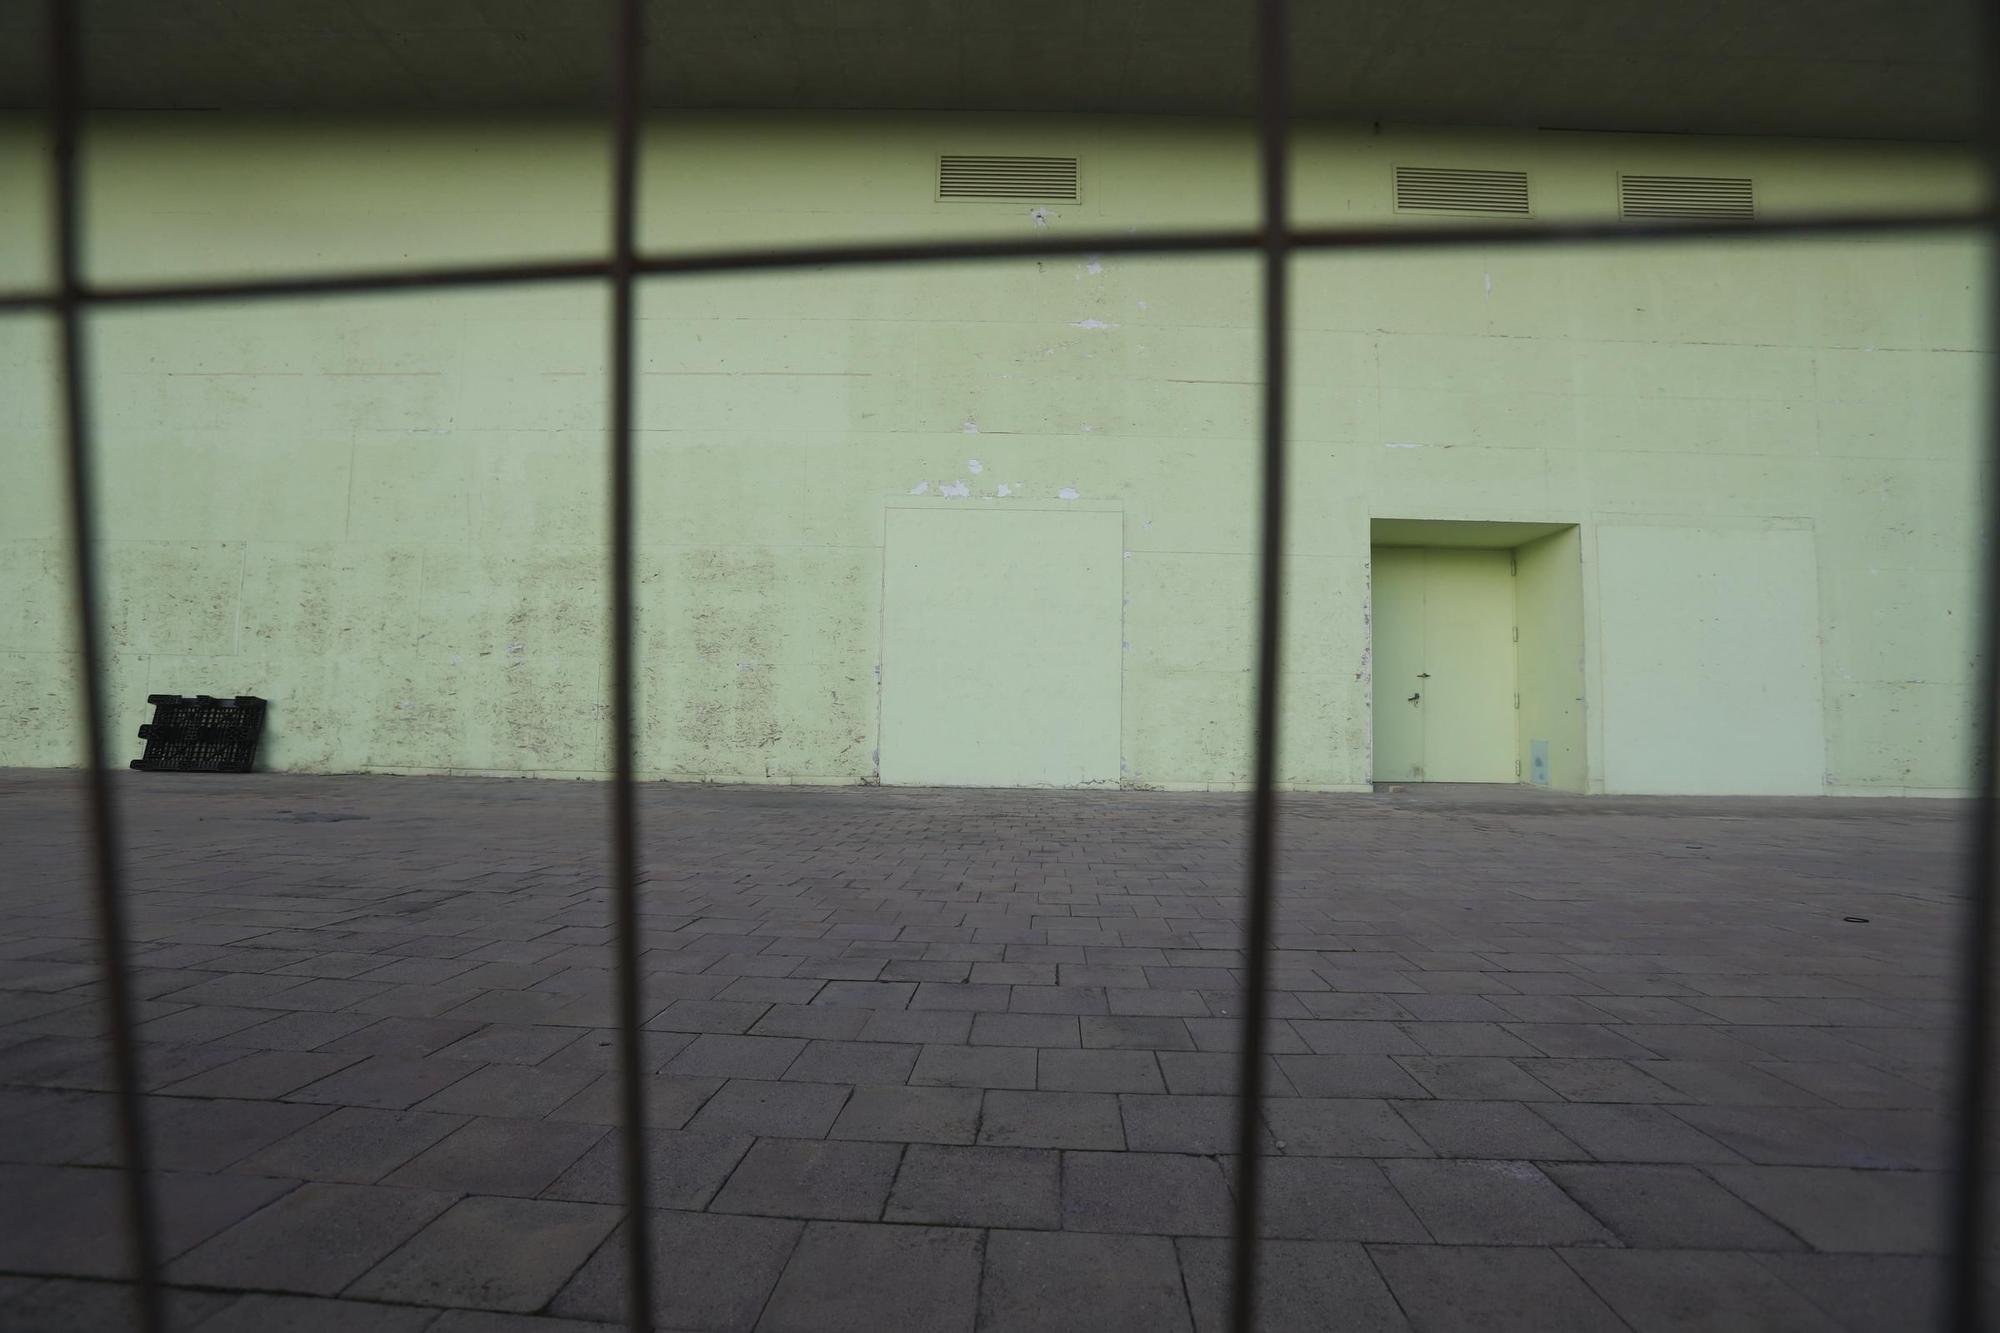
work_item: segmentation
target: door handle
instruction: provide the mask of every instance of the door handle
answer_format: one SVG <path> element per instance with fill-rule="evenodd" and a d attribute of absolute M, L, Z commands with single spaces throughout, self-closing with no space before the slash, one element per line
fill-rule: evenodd
<path fill-rule="evenodd" d="M 1420 700 L 1420 693 L 1413 693 L 1410 697 L 1409 695 L 1407 702 L 1416 703 Z"/>

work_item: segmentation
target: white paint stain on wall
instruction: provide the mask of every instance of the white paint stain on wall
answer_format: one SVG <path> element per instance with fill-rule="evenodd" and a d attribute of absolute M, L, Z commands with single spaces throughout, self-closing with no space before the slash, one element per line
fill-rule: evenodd
<path fill-rule="evenodd" d="M 1081 329 L 1097 331 L 1115 329 L 1121 326 L 1117 323 L 1108 323 L 1093 317 L 1075 322 L 1071 326 Z"/>
<path fill-rule="evenodd" d="M 961 432 L 968 435 L 976 435 L 980 434 L 980 427 L 974 418 L 968 417 L 961 425 Z"/>
<path fill-rule="evenodd" d="M 1074 487 L 1063 487 L 1058 492 L 1058 498 L 1068 501 L 1079 499 L 1079 493 Z"/>
<path fill-rule="evenodd" d="M 983 465 L 979 459 L 968 459 L 968 469 L 972 474 L 977 475 L 983 472 Z"/>
<path fill-rule="evenodd" d="M 914 495 L 922 495 L 928 493 L 930 486 L 930 481 L 921 481 L 910 489 L 909 494 Z"/>
<path fill-rule="evenodd" d="M 966 482 L 960 480 L 940 487 L 940 494 L 945 496 L 962 498 L 970 496 L 971 492 Z"/>
<path fill-rule="evenodd" d="M 1003 483 L 998 486 L 997 493 L 998 497 L 1005 498 L 1011 495 L 1013 489 L 1007 484 Z"/>
<path fill-rule="evenodd" d="M 1034 227 L 1041 228 L 1049 226 L 1050 216 L 1046 208 L 1037 207 L 1030 210 L 1029 216 Z"/>

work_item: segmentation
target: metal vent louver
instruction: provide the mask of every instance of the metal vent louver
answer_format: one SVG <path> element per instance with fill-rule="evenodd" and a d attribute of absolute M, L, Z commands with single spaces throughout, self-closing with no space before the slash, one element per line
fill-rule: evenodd
<path fill-rule="evenodd" d="M 1398 167 L 1394 171 L 1395 209 L 1399 212 L 1438 213 L 1525 217 L 1531 216 L 1527 174 L 1519 171 L 1413 167 Z"/>
<path fill-rule="evenodd" d="M 1748 219 L 1755 216 L 1753 184 L 1749 178 L 1727 178 L 1649 175 L 1620 175 L 1619 180 L 1620 214 L 1632 218 Z"/>
<path fill-rule="evenodd" d="M 945 155 L 939 158 L 938 195 L 940 199 L 1045 201 L 1050 202 L 1077 202 L 1080 197 L 1079 160 L 1071 157 Z"/>

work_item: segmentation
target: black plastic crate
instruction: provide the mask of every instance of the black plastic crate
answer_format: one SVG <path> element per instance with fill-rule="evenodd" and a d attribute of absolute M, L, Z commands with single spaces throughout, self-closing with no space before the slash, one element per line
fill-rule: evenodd
<path fill-rule="evenodd" d="M 265 715 L 266 701 L 260 697 L 238 696 L 231 698 L 155 694 L 146 701 L 156 707 L 152 723 L 140 726 L 138 736 L 146 742 L 142 757 L 131 762 L 132 769 L 159 772 L 200 772 L 235 773 L 252 771 Z"/>

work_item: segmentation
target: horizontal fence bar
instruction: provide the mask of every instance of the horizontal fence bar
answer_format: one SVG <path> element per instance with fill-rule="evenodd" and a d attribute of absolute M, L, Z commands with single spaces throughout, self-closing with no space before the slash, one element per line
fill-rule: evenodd
<path fill-rule="evenodd" d="M 1971 231 L 1995 226 L 1996 215 L 1984 209 L 1934 212 L 1734 219 L 1391 225 L 1291 229 L 1287 242 L 1293 250 L 1429 250 L 1468 247 L 1789 239 Z M 919 263 L 967 262 L 1077 255 L 1255 254 L 1265 242 L 1256 228 L 1035 237 L 1015 240 L 853 243 L 803 247 L 783 246 L 639 255 L 635 268 L 642 276 L 674 276 Z M 584 259 L 174 283 L 98 284 L 80 290 L 78 300 L 104 306 L 138 306 L 372 294 L 435 288 L 476 288 L 606 279 L 611 273 L 607 259 Z M 53 311 L 60 297 L 52 291 L 0 293 L 0 313 Z"/>

